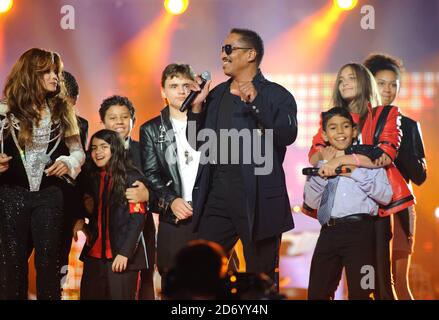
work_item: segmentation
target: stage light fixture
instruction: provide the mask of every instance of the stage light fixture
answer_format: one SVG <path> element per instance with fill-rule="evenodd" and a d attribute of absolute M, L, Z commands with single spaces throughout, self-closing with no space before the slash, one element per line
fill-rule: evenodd
<path fill-rule="evenodd" d="M 13 0 L 0 0 L 0 13 L 5 13 L 9 11 L 12 8 L 13 4 Z"/>
<path fill-rule="evenodd" d="M 334 0 L 335 5 L 340 9 L 346 11 L 351 10 L 357 5 L 358 1 L 359 0 Z"/>
<path fill-rule="evenodd" d="M 165 0 L 164 2 L 164 6 L 167 12 L 168 12 L 174 15 L 178 15 L 181 14 L 186 11 L 187 8 L 189 4 L 189 0 Z"/>

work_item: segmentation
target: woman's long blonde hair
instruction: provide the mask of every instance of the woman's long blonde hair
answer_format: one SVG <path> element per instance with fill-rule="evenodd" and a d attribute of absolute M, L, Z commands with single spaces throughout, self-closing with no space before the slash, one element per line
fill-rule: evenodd
<path fill-rule="evenodd" d="M 63 64 L 60 57 L 57 53 L 37 48 L 32 48 L 23 53 L 13 67 L 7 78 L 5 87 L 3 93 L 7 104 L 9 108 L 7 116 L 10 118 L 11 112 L 20 122 L 20 129 L 18 137 L 20 147 L 32 143 L 33 123 L 39 124 L 41 118 L 40 113 L 34 107 L 40 108 L 47 102 L 51 112 L 52 120 L 59 120 L 62 128 L 64 132 L 72 132 L 76 131 L 77 125 L 76 120 L 72 113 L 74 113 L 73 108 L 65 98 L 65 88 L 62 79 Z M 56 91 L 52 93 L 48 93 L 44 87 L 44 74 L 49 72 L 53 69 L 58 78 L 58 87 Z"/>
<path fill-rule="evenodd" d="M 339 88 L 339 82 L 341 73 L 345 68 L 350 67 L 356 77 L 357 85 L 357 93 L 353 100 L 353 104 L 359 107 L 360 118 L 359 129 L 360 131 L 366 119 L 368 111 L 367 103 L 370 103 L 372 108 L 373 108 L 381 104 L 381 100 L 375 79 L 370 71 L 366 67 L 361 64 L 355 63 L 348 63 L 341 67 L 337 75 L 336 82 L 333 89 L 332 100 L 333 107 L 341 107 L 346 108 L 351 111 L 350 108 L 350 102 L 345 100 L 341 95 Z"/>

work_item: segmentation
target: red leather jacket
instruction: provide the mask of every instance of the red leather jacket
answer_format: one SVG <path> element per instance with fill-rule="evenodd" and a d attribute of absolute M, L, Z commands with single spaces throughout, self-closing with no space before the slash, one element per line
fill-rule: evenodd
<path fill-rule="evenodd" d="M 388 179 L 392 187 L 393 195 L 392 199 L 389 205 L 380 207 L 379 216 L 387 216 L 400 211 L 414 204 L 415 200 L 404 179 L 393 163 L 386 167 Z M 378 146 L 393 160 L 395 160 L 400 143 L 401 137 L 401 132 L 399 128 L 400 122 L 399 107 L 393 106 L 388 115 L 387 120 L 380 136 Z M 362 129 L 362 143 L 372 145 L 373 143 L 373 138 L 378 119 L 383 109 L 383 106 L 378 106 L 373 111 L 369 103 L 367 118 Z M 319 132 L 313 138 L 312 146 L 308 155 L 310 157 L 321 148 L 327 146 L 322 136 L 322 129 L 320 124 Z M 355 123 L 359 122 L 360 115 L 355 113 L 351 113 Z M 314 217 L 315 214 L 304 208 L 303 212 Z"/>

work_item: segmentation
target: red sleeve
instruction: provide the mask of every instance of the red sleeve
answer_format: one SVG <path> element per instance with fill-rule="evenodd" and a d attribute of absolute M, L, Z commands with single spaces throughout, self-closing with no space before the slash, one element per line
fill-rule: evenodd
<path fill-rule="evenodd" d="M 399 148 L 401 139 L 400 120 L 400 115 L 398 107 L 392 107 L 388 115 L 387 120 L 381 134 L 379 138 L 379 142 L 378 146 L 394 161 L 396 157 L 397 151 Z"/>

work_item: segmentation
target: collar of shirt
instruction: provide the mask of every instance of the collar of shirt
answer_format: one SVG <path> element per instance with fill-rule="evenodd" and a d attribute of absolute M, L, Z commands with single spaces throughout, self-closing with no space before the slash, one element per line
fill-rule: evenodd
<path fill-rule="evenodd" d="M 126 150 L 128 150 L 130 145 L 131 138 L 129 137 L 127 137 L 124 142 L 124 146 Z"/>

